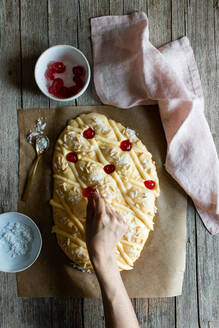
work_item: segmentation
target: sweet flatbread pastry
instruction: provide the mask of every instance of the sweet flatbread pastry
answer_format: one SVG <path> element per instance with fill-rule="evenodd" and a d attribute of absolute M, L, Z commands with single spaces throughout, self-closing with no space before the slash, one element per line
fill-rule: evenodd
<path fill-rule="evenodd" d="M 159 186 L 156 168 L 151 155 L 136 135 L 134 130 L 125 127 L 101 114 L 95 113 L 81 115 L 71 121 L 58 138 L 55 148 L 53 159 L 54 185 L 53 198 L 50 202 L 53 208 L 54 225 L 52 231 L 56 233 L 58 244 L 67 256 L 78 266 L 84 269 L 93 271 L 85 243 L 85 228 L 87 197 L 93 190 L 97 190 L 107 204 L 114 210 L 120 213 L 129 226 L 128 232 L 122 238 L 116 247 L 115 254 L 120 271 L 133 269 L 134 262 L 138 259 L 150 232 L 153 228 L 153 219 L 156 212 L 155 201 L 159 194 Z"/>

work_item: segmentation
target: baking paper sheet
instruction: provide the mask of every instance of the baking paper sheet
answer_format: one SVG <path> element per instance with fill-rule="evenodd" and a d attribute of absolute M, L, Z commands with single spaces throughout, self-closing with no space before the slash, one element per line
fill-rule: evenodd
<path fill-rule="evenodd" d="M 19 189 L 20 200 L 30 168 L 36 156 L 34 149 L 26 140 L 26 136 L 30 130 L 34 130 L 35 122 L 40 117 L 44 119 L 47 124 L 45 132 L 49 138 L 51 143 L 49 151 L 43 155 L 36 174 L 28 202 L 18 201 L 18 211 L 29 215 L 38 225 L 42 234 L 43 244 L 42 251 L 37 261 L 27 270 L 17 274 L 18 296 L 27 297 L 52 297 L 63 296 L 100 298 L 100 289 L 95 274 L 82 273 L 72 267 L 69 260 L 57 245 L 55 234 L 50 233 L 53 224 L 52 211 L 49 202 L 52 195 L 52 157 L 54 145 L 60 133 L 64 128 L 69 120 L 82 113 L 93 112 L 100 112 L 130 128 L 136 130 L 137 134 L 152 154 L 157 167 L 160 184 L 161 194 L 158 200 L 158 212 L 156 216 L 154 230 L 150 234 L 140 258 L 136 261 L 134 270 L 122 272 L 122 277 L 130 297 L 143 298 L 176 296 L 181 294 L 185 266 L 186 246 L 186 195 L 173 179 L 169 176 L 164 167 L 166 147 L 165 137 L 161 124 L 158 110 L 156 106 L 138 107 L 126 110 L 107 106 L 88 106 L 84 107 L 65 107 L 53 109 L 36 109 L 18 110 L 18 119 L 20 138 Z"/>

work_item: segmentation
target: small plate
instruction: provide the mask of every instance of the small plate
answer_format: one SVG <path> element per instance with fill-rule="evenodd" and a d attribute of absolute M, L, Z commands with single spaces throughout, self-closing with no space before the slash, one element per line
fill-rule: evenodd
<path fill-rule="evenodd" d="M 31 228 L 33 236 L 32 243 L 29 251 L 25 255 L 21 255 L 14 257 L 12 257 L 7 253 L 0 250 L 0 271 L 5 272 L 19 272 L 24 270 L 31 266 L 35 262 L 39 255 L 42 247 L 42 239 L 40 231 L 36 224 L 27 216 L 21 213 L 15 212 L 9 212 L 0 215 L 0 230 L 9 223 L 21 223 L 26 225 Z"/>

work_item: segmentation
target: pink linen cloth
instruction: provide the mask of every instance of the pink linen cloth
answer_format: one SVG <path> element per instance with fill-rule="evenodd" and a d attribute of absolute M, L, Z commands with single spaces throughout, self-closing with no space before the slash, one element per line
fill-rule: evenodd
<path fill-rule="evenodd" d="M 210 130 L 204 114 L 204 102 L 201 84 L 197 67 L 189 40 L 185 37 L 170 43 L 157 50 L 149 41 L 148 19 L 144 12 L 139 12 L 128 15 L 120 16 L 105 16 L 91 19 L 91 33 L 93 49 L 94 71 L 94 80 L 97 93 L 103 103 L 123 108 L 128 108 L 139 105 L 158 104 L 161 118 L 167 141 L 168 146 L 165 167 L 168 172 L 181 186 L 192 199 L 207 229 L 213 234 L 219 233 L 219 163 L 216 150 Z"/>

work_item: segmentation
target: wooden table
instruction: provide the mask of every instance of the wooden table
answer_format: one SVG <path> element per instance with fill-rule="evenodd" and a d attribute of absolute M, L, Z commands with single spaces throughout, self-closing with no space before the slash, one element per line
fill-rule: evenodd
<path fill-rule="evenodd" d="M 217 57 L 219 48 L 219 32 L 218 1 L 212 0 L 129 0 L 125 1 L 121 0 L 46 0 L 2 0 L 0 11 L 1 30 L 0 35 L 1 52 L 0 57 L 1 76 L 0 83 L 0 187 L 0 212 L 12 211 L 17 209 L 18 187 L 18 142 L 17 109 L 21 107 L 25 108 L 38 107 L 56 107 L 57 103 L 49 100 L 41 94 L 34 82 L 33 70 L 36 59 L 44 49 L 56 44 L 71 44 L 81 49 L 92 63 L 89 18 L 102 15 L 117 15 L 142 10 L 148 14 L 150 26 L 150 38 L 154 45 L 158 46 L 185 35 L 189 37 L 194 51 L 200 73 L 205 96 L 206 107 L 206 114 L 215 142 L 219 147 L 219 125 L 218 108 L 216 104 L 216 84 L 219 80 Z M 190 200 L 188 200 L 188 225 L 187 262 L 182 296 L 173 298 L 155 299 L 133 299 L 133 305 L 136 311 L 141 327 L 160 328 L 172 327 L 183 328 L 219 328 L 219 236 L 211 236 L 204 227 Z M 98 328 L 104 326 L 104 319 L 102 301 L 85 299 L 80 300 L 68 298 L 47 298 L 37 299 L 17 298 L 16 289 L 16 278 L 14 274 L 8 274 L 0 273 L 0 328 L 23 327 L 71 327 Z M 92 82 L 88 91 L 75 103 L 69 103 L 73 105 L 90 105 L 99 103 Z"/>

